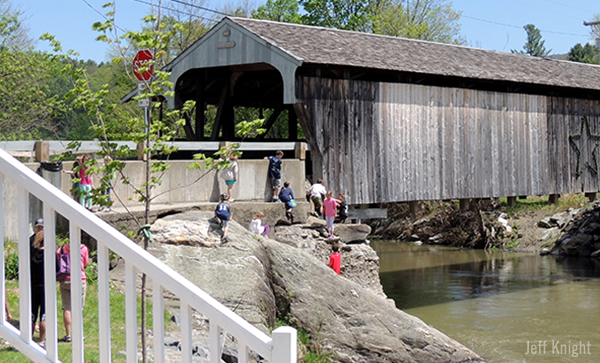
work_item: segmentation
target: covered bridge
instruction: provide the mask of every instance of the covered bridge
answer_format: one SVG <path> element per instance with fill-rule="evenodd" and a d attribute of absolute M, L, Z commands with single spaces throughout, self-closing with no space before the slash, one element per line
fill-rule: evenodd
<path fill-rule="evenodd" d="M 170 108 L 178 108 L 187 100 L 196 100 L 198 109 L 203 111 L 207 104 L 217 105 L 218 111 L 211 139 L 233 139 L 234 109 L 238 106 L 269 108 L 275 111 L 270 124 L 283 109 L 289 111 L 290 139 L 297 139 L 296 126 L 298 121 L 310 147 L 314 177 L 323 177 L 327 187 L 335 192 L 345 192 L 351 204 L 374 204 L 386 202 L 557 194 L 598 191 L 598 146 L 600 142 L 600 66 L 588 65 L 423 41 L 300 25 L 239 18 L 225 18 L 168 66 L 175 86 L 175 97 L 169 100 Z M 205 112 L 198 112 L 196 118 L 187 124 L 188 138 L 204 139 Z"/>

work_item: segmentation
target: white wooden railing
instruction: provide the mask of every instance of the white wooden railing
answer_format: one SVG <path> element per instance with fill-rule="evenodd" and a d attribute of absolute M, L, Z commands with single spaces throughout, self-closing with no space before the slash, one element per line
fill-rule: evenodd
<path fill-rule="evenodd" d="M 164 334 L 164 309 L 163 292 L 167 290 L 180 299 L 182 363 L 192 363 L 192 308 L 209 319 L 209 347 L 211 363 L 221 362 L 222 345 L 225 338 L 223 331 L 237 339 L 238 362 L 245 363 L 251 351 L 274 363 L 296 363 L 297 335 L 295 328 L 281 327 L 272 332 L 272 337 L 264 333 L 230 310 L 202 290 L 66 195 L 0 148 L 0 249 L 4 252 L 4 181 L 9 178 L 18 185 L 18 211 L 12 211 L 18 213 L 19 299 L 20 330 L 6 321 L 5 309 L 0 309 L 0 336 L 34 362 L 60 362 L 58 355 L 57 310 L 55 267 L 55 227 L 56 223 L 55 212 L 65 217 L 69 222 L 71 261 L 72 267 L 81 265 L 80 247 L 81 243 L 80 237 L 82 229 L 97 241 L 99 333 L 99 362 L 108 363 L 112 361 L 110 319 L 109 280 L 109 250 L 125 259 L 126 321 L 126 345 L 127 363 L 138 363 L 138 341 L 136 275 L 144 272 L 152 281 L 153 317 L 153 339 L 154 363 L 165 363 Z M 29 193 L 44 202 L 45 257 L 46 349 L 42 349 L 31 337 L 32 323 L 30 318 L 31 302 L 29 255 L 29 236 L 30 232 L 28 206 Z M 80 271 L 72 268 L 72 362 L 84 363 L 83 320 Z M 0 259 L 0 302 L 4 301 L 6 295 L 5 264 L 4 259 Z"/>

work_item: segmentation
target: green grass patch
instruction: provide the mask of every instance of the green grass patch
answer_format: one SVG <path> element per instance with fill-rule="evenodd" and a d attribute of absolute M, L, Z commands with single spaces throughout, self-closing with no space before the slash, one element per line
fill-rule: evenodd
<path fill-rule="evenodd" d="M 588 202 L 583 193 L 579 193 L 577 194 L 565 194 L 560 197 L 558 203 L 553 204 L 549 202 L 548 196 L 530 196 L 525 199 L 517 199 L 515 206 L 507 206 L 507 198 L 505 197 L 500 198 L 501 205 L 509 216 L 514 217 L 526 212 L 532 212 L 545 211 L 551 214 L 567 210 L 570 208 L 583 208 Z"/>
<path fill-rule="evenodd" d="M 98 337 L 99 325 L 97 290 L 97 285 L 88 285 L 85 307 L 83 312 L 84 322 L 84 334 L 86 338 L 84 342 L 86 363 L 99 363 L 99 341 Z M 112 352 L 112 362 L 126 362 L 126 356 L 118 353 L 125 350 L 126 346 L 125 311 L 125 295 L 111 289 L 110 296 L 110 309 Z M 6 286 L 10 309 L 13 320 L 19 321 L 18 280 L 8 280 Z M 0 362 L 15 363 L 30 363 L 29 359 L 13 348 L 3 345 L 0 349 Z M 72 362 L 72 343 L 59 342 L 59 357 L 62 362 L 67 363 Z M 58 308 L 57 314 L 58 322 L 58 337 L 63 337 L 65 333 L 62 321 L 61 298 L 57 288 Z M 138 331 L 141 325 L 140 320 L 141 303 L 138 295 Z M 152 314 L 148 313 L 147 326 L 152 328 Z M 33 340 L 38 341 L 39 333 L 35 332 Z M 153 311 L 149 300 L 147 312 Z M 168 317 L 166 313 L 164 317 L 167 327 Z M 12 324 L 18 327 L 18 322 Z"/>

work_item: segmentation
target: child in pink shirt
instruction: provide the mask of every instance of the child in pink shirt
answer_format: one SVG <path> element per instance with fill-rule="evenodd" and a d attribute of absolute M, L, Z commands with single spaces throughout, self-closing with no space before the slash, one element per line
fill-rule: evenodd
<path fill-rule="evenodd" d="M 323 202 L 323 212 L 325 216 L 328 231 L 329 235 L 328 238 L 334 238 L 334 220 L 336 215 L 338 202 L 331 196 L 333 195 L 332 191 L 327 191 L 326 198 Z"/>

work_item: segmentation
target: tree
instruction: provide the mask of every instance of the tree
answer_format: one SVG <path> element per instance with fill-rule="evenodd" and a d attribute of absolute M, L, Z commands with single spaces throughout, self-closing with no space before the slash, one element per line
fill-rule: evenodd
<path fill-rule="evenodd" d="M 138 32 L 128 32 L 118 38 L 116 32 L 114 4 L 105 4 L 109 10 L 104 23 L 94 23 L 93 28 L 101 33 L 98 40 L 117 45 L 116 50 L 119 55 L 112 63 L 124 66 L 124 72 L 133 84 L 132 59 L 129 49 L 149 49 L 154 60 L 137 69 L 139 73 L 145 73 L 150 65 L 154 65 L 153 76 L 141 85 L 141 93 L 135 99 L 149 98 L 152 106 L 145 109 L 143 118 L 138 107 L 127 109 L 117 107 L 119 100 L 110 98 L 112 91 L 110 84 L 93 86 L 88 76 L 89 68 L 84 64 L 73 59 L 74 51 L 63 51 L 60 43 L 50 33 L 43 36 L 54 47 L 55 58 L 65 63 L 64 72 L 71 78 L 72 88 L 66 95 L 74 105 L 85 110 L 90 127 L 101 142 L 102 150 L 97 156 L 109 156 L 114 160 L 101 165 L 90 159 L 86 172 L 104 176 L 101 180 L 101 187 L 94 190 L 92 197 L 94 203 L 108 206 L 112 204 L 102 192 L 107 190 L 111 175 L 117 174 L 122 182 L 131 188 L 145 208 L 143 218 L 138 219 L 123 203 L 119 195 L 115 193 L 115 197 L 124 207 L 139 228 L 138 233 L 128 231 L 128 237 L 140 239 L 146 250 L 151 238 L 149 220 L 151 203 L 162 194 L 170 192 L 156 193 L 152 191 L 160 185 L 164 173 L 171 167 L 167 162 L 170 155 L 178 149 L 170 145 L 185 121 L 182 115 L 191 111 L 195 102 L 187 101 L 182 110 L 163 112 L 164 118 L 157 117 L 165 96 L 173 97 L 173 84 L 169 81 L 170 73 L 161 71 L 161 66 L 166 64 L 174 44 L 173 37 L 184 28 L 171 18 L 165 23 L 161 13 L 161 0 L 152 13 L 142 18 L 146 25 Z M 118 159 L 128 155 L 129 151 L 126 147 L 117 149 L 112 140 L 130 140 L 138 144 L 143 144 L 143 158 L 145 162 L 145 177 L 142 185 L 136 185 L 122 172 L 126 164 Z M 210 171 L 230 167 L 230 161 L 223 161 L 230 155 L 241 155 L 234 144 L 231 150 L 223 148 L 211 158 L 201 154 L 194 155 L 195 162 L 191 163 L 187 168 L 199 170 L 198 178 L 179 188 L 184 188 L 206 176 Z M 147 362 L 146 336 L 147 310 L 146 275 L 142 273 L 141 290 L 141 325 L 142 361 Z M 262 120 L 238 124 L 243 133 L 247 133 L 262 124 Z M 122 47 L 121 41 L 130 44 L 127 48 Z M 77 143 L 73 143 L 69 148 L 78 148 Z"/>
<path fill-rule="evenodd" d="M 568 59 L 569 61 L 585 63 L 595 64 L 599 64 L 599 49 L 589 43 L 584 46 L 578 43 L 573 47 L 570 50 L 568 54 Z"/>
<path fill-rule="evenodd" d="M 545 57 L 549 55 L 552 49 L 546 50 L 540 31 L 532 24 L 528 24 L 524 26 L 524 28 L 527 34 L 527 39 L 522 51 L 512 50 L 510 51 L 513 53 L 521 54 L 539 57 Z"/>
<path fill-rule="evenodd" d="M 23 25 L 23 18 L 24 14 L 18 10 L 13 10 L 8 0 L 0 0 L 0 48 L 7 48 L 13 50 L 25 50 L 30 49 L 33 44 L 33 41 L 29 34 L 29 29 Z"/>
<path fill-rule="evenodd" d="M 389 0 L 382 4 L 375 15 L 373 23 L 373 32 L 379 34 L 446 43 L 459 44 L 466 44 L 465 39 L 460 36 L 461 25 L 457 22 L 460 20 L 461 12 L 452 9 L 452 3 L 447 0 L 413 0 L 405 4 L 405 0 Z"/>
<path fill-rule="evenodd" d="M 299 2 L 296 0 L 269 0 L 264 4 L 252 12 L 252 18 L 269 20 L 290 23 L 302 23 L 302 18 L 299 12 Z"/>
<path fill-rule="evenodd" d="M 371 32 L 373 19 L 379 6 L 387 0 L 299 0 L 305 12 L 302 16 L 302 23 L 309 25 L 320 26 L 354 31 Z"/>

